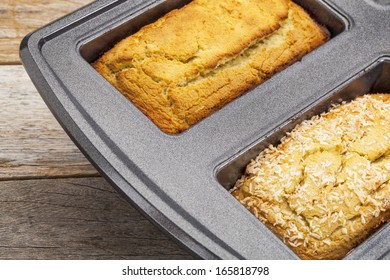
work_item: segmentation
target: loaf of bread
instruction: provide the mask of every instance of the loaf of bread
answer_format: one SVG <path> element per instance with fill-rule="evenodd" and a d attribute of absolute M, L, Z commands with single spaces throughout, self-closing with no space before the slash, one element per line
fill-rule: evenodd
<path fill-rule="evenodd" d="M 370 94 L 348 103 L 344 103 L 335 107 L 328 112 L 305 121 L 285 136 L 277 147 L 270 146 L 247 166 L 245 175 L 237 181 L 232 193 L 242 204 L 264 223 L 303 259 L 338 259 L 343 257 L 366 238 L 379 226 L 390 219 L 390 94 Z"/>
<path fill-rule="evenodd" d="M 130 100 L 164 132 L 172 134 L 180 133 L 250 89 L 263 82 L 277 72 L 300 59 L 306 54 L 329 39 L 329 31 L 315 23 L 303 9 L 290 0 L 194 0 L 180 9 L 172 11 L 153 23 L 144 27 L 136 33 L 122 40 L 93 64 L 96 70 Z"/>

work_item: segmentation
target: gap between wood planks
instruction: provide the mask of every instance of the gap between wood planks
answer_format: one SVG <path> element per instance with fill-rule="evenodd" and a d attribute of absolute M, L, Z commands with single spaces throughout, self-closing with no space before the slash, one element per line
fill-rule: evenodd
<path fill-rule="evenodd" d="M 62 178 L 100 176 L 97 171 L 82 154 L 55 119 L 38 93 L 21 65 L 14 66 L 0 66 L 0 177 L 0 181 L 41 178 Z"/>
<path fill-rule="evenodd" d="M 20 182 L 0 182 L 0 259 L 144 259 L 191 259 L 192 257 L 172 240 L 161 232 L 127 202 L 102 178 L 74 178 L 64 179 L 33 180 Z"/>
<path fill-rule="evenodd" d="M 98 173 L 73 143 L 54 118 L 36 90 L 22 66 L 19 57 L 19 46 L 22 39 L 26 34 L 92 1 L 92 0 L 6 0 L 0 2 L 0 186 L 0 259 L 191 259 L 191 256 L 157 229 L 117 193 Z"/>
<path fill-rule="evenodd" d="M 192 259 L 190 255 L 157 229 L 125 200 L 102 178 L 95 178 L 98 174 L 96 170 L 79 151 L 57 122 L 41 98 L 21 65 L 0 67 L 0 181 L 0 259 Z M 16 180 L 24 179 L 22 183 Z"/>
<path fill-rule="evenodd" d="M 19 45 L 24 36 L 42 26 L 92 2 L 92 0 L 58 0 L 54 1 L 40 0 L 6 0 L 0 2 L 0 88 L 0 181 L 48 178 L 94 177 L 99 175 L 95 168 L 87 161 L 63 130 L 52 115 L 42 100 L 20 63 L 19 54 Z"/>

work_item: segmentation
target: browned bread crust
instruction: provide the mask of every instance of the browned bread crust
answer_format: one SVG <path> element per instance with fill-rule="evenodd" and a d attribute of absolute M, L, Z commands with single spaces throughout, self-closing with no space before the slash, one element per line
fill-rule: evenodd
<path fill-rule="evenodd" d="M 100 73 L 158 126 L 166 133 L 175 134 L 185 130 L 250 89 L 263 82 L 277 72 L 298 60 L 303 56 L 329 39 L 328 31 L 314 22 L 303 9 L 288 0 L 194 0 L 179 10 L 175 10 L 120 42 L 94 63 L 94 67 Z"/>
<path fill-rule="evenodd" d="M 262 221 L 303 259 L 338 259 L 344 257 L 347 253 L 364 240 L 379 226 L 390 219 L 390 94 L 370 94 L 334 108 L 329 112 L 313 118 L 299 125 L 283 139 L 277 148 L 270 146 L 248 165 L 246 173 L 237 183 L 231 193 L 244 205 Z"/>

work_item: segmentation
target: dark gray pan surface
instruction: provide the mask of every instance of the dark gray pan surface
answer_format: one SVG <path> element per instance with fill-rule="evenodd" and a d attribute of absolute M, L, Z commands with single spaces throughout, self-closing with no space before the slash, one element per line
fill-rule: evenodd
<path fill-rule="evenodd" d="M 295 1 L 301 4 L 321 23 L 332 31 L 333 39 L 260 86 L 246 94 L 178 136 L 165 135 L 155 125 L 93 69 L 89 63 L 120 39 L 172 9 L 188 2 L 176 0 L 162 1 L 100 0 L 31 34 L 21 44 L 21 58 L 35 85 L 53 113 L 78 146 L 110 182 L 115 186 L 135 205 L 158 225 L 203 259 L 298 259 L 296 255 L 227 192 L 250 159 L 269 143 L 277 143 L 281 136 L 295 124 L 328 108 L 331 103 L 374 91 L 390 92 L 390 5 L 377 4 L 385 2 L 370 0 L 351 1 L 343 0 L 308 0 Z M 352 259 L 370 259 L 385 258 L 390 248 L 390 226 L 386 225 L 346 257 Z"/>

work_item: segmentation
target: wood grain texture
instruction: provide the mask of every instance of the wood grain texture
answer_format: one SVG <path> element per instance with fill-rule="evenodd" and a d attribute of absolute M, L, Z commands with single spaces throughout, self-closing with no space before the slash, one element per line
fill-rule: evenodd
<path fill-rule="evenodd" d="M 0 259 L 192 259 L 190 255 L 156 228 L 132 207 L 102 178 L 79 178 L 77 179 L 61 179 L 0 182 Z"/>
<path fill-rule="evenodd" d="M 88 3 L 93 0 L 1 0 L 0 5 L 0 189 L 0 259 L 192 259 L 190 255 L 156 228 L 119 195 L 98 173 L 79 151 L 54 118 L 44 103 L 21 65 L 18 54 L 20 41 L 27 33 Z"/>
<path fill-rule="evenodd" d="M 0 64 L 16 64 L 20 63 L 18 52 L 20 43 L 23 37 L 32 31 L 89 3 L 93 0 L 57 0 L 53 1 L 43 0 L 2 0 L 0 3 Z"/>
<path fill-rule="evenodd" d="M 0 71 L 0 180 L 10 180 L 32 178 L 67 177 L 84 176 L 98 176 L 98 172 L 85 158 L 59 125 L 39 95 L 22 66 L 17 65 L 11 66 L 2 65 Z"/>

